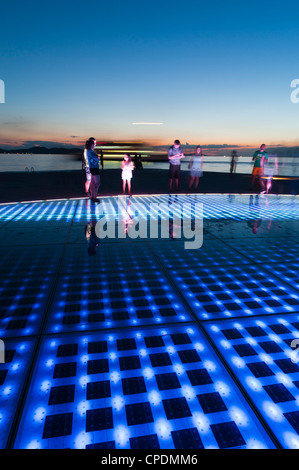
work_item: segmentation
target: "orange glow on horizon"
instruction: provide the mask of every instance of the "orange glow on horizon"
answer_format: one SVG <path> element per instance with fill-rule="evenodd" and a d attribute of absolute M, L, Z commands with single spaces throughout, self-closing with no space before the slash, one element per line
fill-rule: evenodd
<path fill-rule="evenodd" d="M 183 147 L 195 147 L 200 144 L 203 149 L 209 151 L 218 150 L 229 151 L 232 149 L 249 150 L 259 148 L 262 142 L 257 141 L 245 142 L 236 141 L 232 138 L 226 140 L 234 144 L 226 144 L 222 142 L 212 141 L 206 142 L 200 139 L 184 139 L 180 136 L 175 135 L 169 139 L 153 138 L 140 138 L 136 139 L 128 138 L 122 138 L 122 136 L 115 137 L 99 135 L 91 131 L 90 135 L 85 137 L 79 136 L 74 137 L 58 135 L 40 135 L 20 136 L 18 139 L 0 135 L 0 148 L 9 150 L 9 148 L 27 148 L 41 146 L 49 148 L 58 146 L 65 147 L 84 147 L 86 141 L 91 135 L 95 137 L 98 145 L 102 145 L 110 143 L 116 145 L 121 142 L 123 145 L 126 141 L 130 145 L 137 144 L 149 147 L 160 147 L 171 146 L 176 138 L 180 140 Z M 272 142 L 267 142 L 265 138 L 266 147 L 284 147 L 299 146 L 299 142 L 282 142 L 278 143 Z"/>

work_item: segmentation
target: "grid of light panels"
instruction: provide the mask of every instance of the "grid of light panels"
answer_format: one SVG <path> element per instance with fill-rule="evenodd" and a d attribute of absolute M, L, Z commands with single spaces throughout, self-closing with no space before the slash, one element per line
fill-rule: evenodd
<path fill-rule="evenodd" d="M 273 444 L 252 412 L 248 409 L 240 393 L 196 325 L 181 327 L 164 327 L 160 329 L 133 330 L 126 332 L 117 329 L 110 333 L 100 333 L 85 335 L 50 337 L 44 339 L 28 396 L 34 396 L 34 400 L 28 398 L 15 445 L 16 448 L 106 448 L 127 449 L 145 448 L 149 449 L 254 448 L 274 448 Z"/>
<path fill-rule="evenodd" d="M 298 409 L 299 397 L 299 314 L 285 316 L 274 316 L 251 319 L 242 318 L 237 321 L 210 323 L 205 323 L 204 327 L 207 331 L 250 396 L 284 448 L 299 448 L 299 413 Z"/>
<path fill-rule="evenodd" d="M 190 194 L 102 198 L 100 207 L 85 199 L 36 202 L 0 205 L 1 273 L 0 337 L 6 345 L 7 362 L 0 365 L 0 447 L 28 448 L 126 448 L 175 449 L 280 447 L 297 448 L 299 431 L 297 414 L 299 370 L 293 362 L 297 357 L 290 342 L 299 338 L 298 235 L 299 197 L 256 197 L 233 195 L 194 195 Z M 187 217 L 201 216 L 201 209 L 196 203 L 202 204 L 204 244 L 197 250 L 186 250 L 183 239 L 117 237 L 100 239 L 96 237 L 95 226 L 102 216 L 124 231 L 137 214 L 149 229 L 151 214 L 160 225 L 171 216 L 180 220 L 185 206 Z M 235 338 L 232 330 L 247 334 Z"/>
<path fill-rule="evenodd" d="M 46 306 L 50 293 L 53 282 L 53 276 L 42 275 L 37 277 L 26 274 L 18 277 L 14 275 L 4 277 L 0 277 L 0 294 L 1 298 L 0 309 L 0 338 L 5 339 L 9 337 L 20 337 L 36 335 L 40 332 L 41 325 L 44 319 Z"/>
<path fill-rule="evenodd" d="M 19 402 L 22 397 L 22 390 L 24 383 L 31 361 L 32 356 L 37 339 L 28 339 L 20 338 L 18 339 L 5 339 L 4 346 L 4 351 L 5 363 L 0 363 L 0 449 L 5 448 L 15 419 Z M 1 356 L 3 351 L 1 346 Z"/>
<path fill-rule="evenodd" d="M 48 319 L 47 332 L 55 333 L 78 330 L 95 329 L 140 325 L 159 324 L 174 322 L 186 322 L 192 319 L 178 295 L 163 275 L 154 270 L 145 270 L 137 271 L 131 270 L 118 273 L 111 272 L 87 274 L 81 275 L 76 274 L 61 276 L 56 291 L 56 295 L 53 301 L 51 311 Z"/>
<path fill-rule="evenodd" d="M 243 265 L 245 266 L 226 266 L 199 268 L 195 267 L 173 270 L 169 273 L 176 284 L 180 286 L 180 291 L 197 317 L 203 320 L 214 318 L 222 318 L 279 313 L 289 313 L 299 310 L 299 293 L 288 285 L 260 266 Z"/>

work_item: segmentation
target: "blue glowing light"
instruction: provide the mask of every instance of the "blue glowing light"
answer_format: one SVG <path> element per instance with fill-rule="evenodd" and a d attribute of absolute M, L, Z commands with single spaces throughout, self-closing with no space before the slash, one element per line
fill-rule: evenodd
<path fill-rule="evenodd" d="M 26 203 L 0 205 L 0 226 L 3 230 L 0 262 L 1 276 L 0 338 L 5 339 L 8 361 L 0 366 L 0 448 L 6 447 L 8 435 L 15 448 L 135 448 L 145 443 L 153 448 L 187 448 L 191 440 L 194 448 L 272 448 L 276 445 L 266 432 L 267 426 L 282 448 L 299 448 L 297 409 L 299 401 L 299 359 L 290 342 L 299 337 L 298 253 L 299 247 L 296 230 L 299 218 L 299 198 L 275 197 L 260 198 L 258 209 L 250 206 L 249 195 L 187 195 L 179 194 L 173 213 L 181 217 L 181 206 L 191 201 L 203 204 L 204 245 L 198 250 L 185 250 L 183 240 L 165 240 L 160 233 L 157 239 L 104 239 L 99 242 L 95 256 L 88 255 L 85 225 L 98 220 L 95 208 L 88 200 L 33 201 Z M 133 196 L 140 204 L 139 215 L 148 225 L 152 202 L 168 203 L 169 195 L 143 196 Z M 119 222 L 118 198 L 103 197 L 104 212 L 108 220 Z M 161 222 L 167 220 L 168 213 L 156 208 L 152 215 Z M 123 199 L 120 207 L 129 221 L 134 215 Z M 254 235 L 250 226 L 257 215 L 263 222 Z M 28 384 L 27 396 L 20 397 L 24 383 Z M 247 394 L 245 399 L 236 383 L 240 383 Z M 186 215 L 199 214 L 195 206 Z M 24 397 L 24 407 L 18 407 Z M 253 413 L 248 401 L 258 413 Z M 220 357 L 226 361 L 225 368 Z"/>

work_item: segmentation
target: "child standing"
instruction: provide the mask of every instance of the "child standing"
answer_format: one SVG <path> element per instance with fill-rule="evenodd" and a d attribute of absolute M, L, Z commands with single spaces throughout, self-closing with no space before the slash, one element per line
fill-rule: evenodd
<path fill-rule="evenodd" d="M 125 194 L 126 189 L 126 185 L 127 183 L 129 195 L 131 195 L 131 186 L 132 172 L 134 168 L 134 165 L 129 154 L 124 154 L 124 159 L 121 165 L 122 172 L 123 188 L 123 194 Z"/>

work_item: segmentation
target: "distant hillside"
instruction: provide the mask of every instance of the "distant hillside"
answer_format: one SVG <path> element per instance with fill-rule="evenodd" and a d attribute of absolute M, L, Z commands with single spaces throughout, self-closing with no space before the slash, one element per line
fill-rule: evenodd
<path fill-rule="evenodd" d="M 65 154 L 69 155 L 72 154 L 77 155 L 75 154 L 80 154 L 83 152 L 83 148 L 77 147 L 68 148 L 62 147 L 57 147 L 49 148 L 38 146 L 34 146 L 34 147 L 23 149 L 25 148 L 19 149 L 0 149 L 0 154 L 6 153 L 13 154 Z"/>

